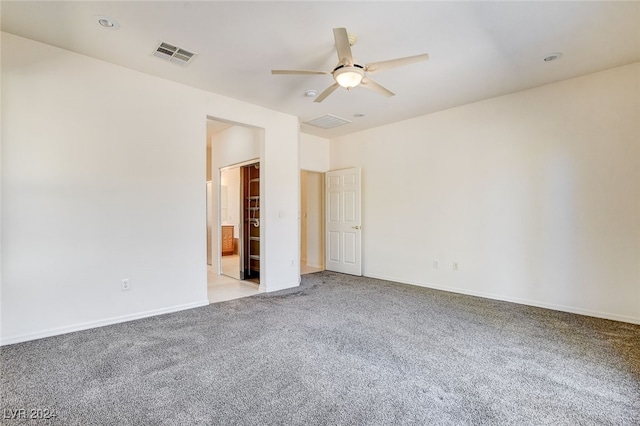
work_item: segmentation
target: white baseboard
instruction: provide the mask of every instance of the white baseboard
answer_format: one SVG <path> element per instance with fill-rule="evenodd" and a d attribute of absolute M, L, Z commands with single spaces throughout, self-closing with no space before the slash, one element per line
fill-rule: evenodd
<path fill-rule="evenodd" d="M 377 275 L 367 274 L 367 277 L 423 287 L 450 292 L 514 303 L 542 308 L 594 317 L 640 325 L 640 318 L 631 317 L 603 312 L 587 310 L 568 306 L 539 302 L 531 300 L 504 296 L 491 293 L 468 291 L 470 290 L 442 286 L 426 283 L 411 282 L 393 277 Z"/>
<path fill-rule="evenodd" d="M 299 278 L 298 281 L 293 283 L 285 284 L 281 284 L 276 286 L 270 285 L 266 292 L 269 293 L 276 291 L 292 288 L 300 286 L 299 285 Z"/>
<path fill-rule="evenodd" d="M 306 265 L 309 267 L 320 269 L 324 269 L 324 265 L 320 264 L 312 263 L 307 263 Z"/>
<path fill-rule="evenodd" d="M 53 328 L 36 332 L 6 337 L 3 336 L 0 340 L 0 346 L 18 343 L 33 340 L 74 332 L 94 328 L 130 321 L 143 318 L 195 308 L 209 305 L 210 303 L 207 299 L 203 301 L 174 306 L 126 315 L 72 325 L 68 326 Z"/>

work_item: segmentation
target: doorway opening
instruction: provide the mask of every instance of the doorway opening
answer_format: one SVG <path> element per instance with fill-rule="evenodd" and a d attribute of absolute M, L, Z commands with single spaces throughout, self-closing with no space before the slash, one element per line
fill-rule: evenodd
<path fill-rule="evenodd" d="M 324 174 L 317 172 L 301 170 L 300 181 L 300 199 L 301 203 L 300 210 L 300 274 L 303 275 L 321 271 L 325 269 L 324 206 Z"/>
<path fill-rule="evenodd" d="M 248 126 L 207 117 L 207 253 L 208 289 L 209 301 L 213 303 L 253 295 L 264 290 L 260 282 L 260 272 L 264 273 L 264 265 L 260 265 L 260 252 L 263 241 L 260 223 L 260 197 L 261 183 L 259 178 L 259 166 L 264 143 L 264 133 L 263 129 Z M 257 169 L 258 175 L 249 177 L 256 182 L 247 187 L 244 182 L 243 171 L 250 168 Z M 247 218 L 254 223 L 258 222 L 255 231 L 245 230 L 245 211 L 249 213 Z M 245 253 L 253 257 L 246 267 L 242 257 Z M 245 204 L 245 194 L 254 197 L 250 206 Z M 249 236 L 254 238 L 254 244 L 249 244 Z"/>
<path fill-rule="evenodd" d="M 260 283 L 260 206 L 261 202 L 260 187 L 260 162 L 241 167 L 243 224 L 242 241 L 241 266 L 240 275 L 241 279 L 248 280 L 258 284 Z"/>

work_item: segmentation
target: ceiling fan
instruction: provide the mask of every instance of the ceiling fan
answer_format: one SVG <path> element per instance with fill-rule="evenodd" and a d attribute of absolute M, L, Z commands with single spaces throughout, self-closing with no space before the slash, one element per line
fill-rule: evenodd
<path fill-rule="evenodd" d="M 295 70 L 271 70 L 272 74 L 291 74 L 300 75 L 331 74 L 336 82 L 323 91 L 313 102 L 321 102 L 339 87 L 343 87 L 350 91 L 355 86 L 360 86 L 388 97 L 395 95 L 390 91 L 369 77 L 370 74 L 426 60 L 429 58 L 428 54 L 423 54 L 361 65 L 354 60 L 352 55 L 351 48 L 357 39 L 353 36 L 348 35 L 346 28 L 334 28 L 333 30 L 336 48 L 338 55 L 339 61 L 335 68 L 331 71 Z"/>

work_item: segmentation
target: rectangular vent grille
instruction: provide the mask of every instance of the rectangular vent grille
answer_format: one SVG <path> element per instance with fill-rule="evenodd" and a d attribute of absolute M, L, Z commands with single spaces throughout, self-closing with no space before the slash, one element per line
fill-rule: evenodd
<path fill-rule="evenodd" d="M 167 60 L 170 62 L 184 66 L 186 66 L 194 59 L 197 54 L 161 41 L 153 53 L 154 56 Z"/>
<path fill-rule="evenodd" d="M 308 121 L 304 124 L 309 124 L 318 127 L 326 129 L 334 128 L 346 124 L 351 123 L 351 121 L 329 114 L 324 115 Z"/>

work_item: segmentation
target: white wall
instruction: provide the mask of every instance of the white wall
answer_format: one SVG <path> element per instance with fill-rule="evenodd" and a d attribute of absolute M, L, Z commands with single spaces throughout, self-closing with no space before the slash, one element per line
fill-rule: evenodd
<path fill-rule="evenodd" d="M 305 170 L 319 172 L 325 172 L 330 170 L 330 140 L 312 135 L 301 133 L 300 136 L 300 169 Z"/>
<path fill-rule="evenodd" d="M 212 155 L 212 166 L 215 174 L 219 168 L 226 167 L 245 162 L 249 160 L 259 159 L 261 151 L 261 142 L 262 136 L 260 130 L 244 126 L 236 125 L 220 132 L 211 135 Z"/>
<path fill-rule="evenodd" d="M 205 171 L 206 116 L 211 116 L 264 129 L 264 143 L 261 150 L 265 180 L 264 227 L 266 248 L 263 280 L 268 291 L 298 285 L 298 222 L 299 184 L 298 119 L 294 117 L 150 76 L 2 32 L 2 236 L 1 343 L 9 343 L 206 304 Z M 133 290 L 120 292 L 120 279 L 130 278 Z"/>
<path fill-rule="evenodd" d="M 363 270 L 365 275 L 638 323 L 640 321 L 640 66 L 638 63 L 472 104 L 365 131 L 331 141 L 331 169 L 362 166 L 363 186 Z M 452 261 L 459 261 L 460 271 L 452 271 Z M 436 258 L 441 263 L 438 270 L 431 266 Z"/>

